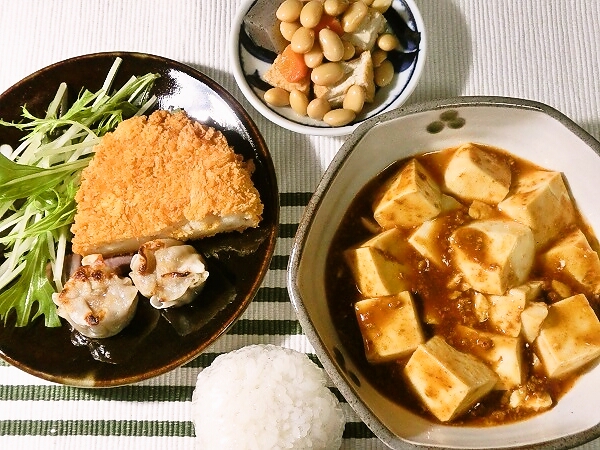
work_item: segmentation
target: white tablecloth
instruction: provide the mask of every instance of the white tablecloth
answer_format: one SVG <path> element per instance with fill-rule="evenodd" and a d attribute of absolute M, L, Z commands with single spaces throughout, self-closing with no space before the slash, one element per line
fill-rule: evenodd
<path fill-rule="evenodd" d="M 0 13 L 0 93 L 35 70 L 66 58 L 101 51 L 135 51 L 159 55 L 192 65 L 231 91 L 255 120 L 272 152 L 281 193 L 312 193 L 326 167 L 342 143 L 344 138 L 319 137 L 294 134 L 271 123 L 258 114 L 242 96 L 232 74 L 227 41 L 232 20 L 240 2 L 236 0 L 98 0 L 72 0 L 48 1 L 23 0 L 2 2 Z M 407 103 L 461 95 L 494 95 L 520 97 L 543 102 L 563 112 L 598 139 L 600 133 L 600 2 L 589 0 L 417 0 L 428 31 L 428 58 L 421 82 Z M 202 358 L 155 379 L 115 391 L 98 393 L 48 384 L 0 361 L 0 449 L 186 449 L 194 447 L 190 397 L 197 373 L 208 361 Z M 224 335 L 209 351 L 213 355 L 253 343 L 271 342 L 309 353 L 313 351 L 304 336 L 290 333 L 246 334 L 241 332 Z M 296 320 L 290 302 L 255 301 L 244 315 L 250 319 L 288 322 Z M 349 425 L 343 448 L 384 448 L 345 404 Z M 304 206 L 292 201 L 282 204 L 281 224 L 296 225 Z M 263 287 L 285 289 L 285 267 L 272 268 Z M 275 253 L 284 259 L 290 254 L 291 236 L 281 236 Z M 600 439 L 580 448 L 600 449 Z"/>

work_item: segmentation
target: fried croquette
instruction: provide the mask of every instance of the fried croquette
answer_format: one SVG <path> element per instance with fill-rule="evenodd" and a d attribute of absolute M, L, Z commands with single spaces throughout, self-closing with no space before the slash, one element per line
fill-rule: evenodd
<path fill-rule="evenodd" d="M 250 178 L 255 166 L 251 160 L 245 161 L 228 143 L 225 136 L 218 130 L 201 124 L 191 118 L 183 111 L 170 112 L 160 109 L 149 116 L 134 117 L 120 123 L 114 131 L 103 136 L 88 167 L 83 170 L 80 188 L 76 194 L 77 210 L 71 230 L 73 234 L 72 245 L 74 253 L 85 255 L 96 253 L 107 255 L 133 253 L 145 242 L 159 238 L 174 238 L 182 241 L 210 236 L 223 232 L 238 231 L 258 226 L 264 208 L 259 193 Z"/>

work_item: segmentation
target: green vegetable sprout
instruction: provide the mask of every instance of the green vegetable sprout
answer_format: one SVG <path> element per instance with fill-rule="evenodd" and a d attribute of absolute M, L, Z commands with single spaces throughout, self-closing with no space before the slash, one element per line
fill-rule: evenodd
<path fill-rule="evenodd" d="M 79 186 L 82 169 L 87 166 L 93 155 L 94 146 L 104 134 L 112 130 L 124 119 L 143 114 L 156 103 L 156 97 L 150 95 L 150 90 L 159 75 L 150 73 L 139 77 L 131 77 L 117 92 L 109 93 L 122 59 L 116 58 L 100 90 L 94 93 L 84 89 L 71 107 L 67 105 L 67 86 L 62 82 L 43 119 L 35 117 L 23 105 L 22 112 L 23 122 L 11 123 L 0 120 L 0 126 L 15 127 L 27 133 L 16 149 L 6 144 L 0 146 L 0 249 L 4 254 L 0 267 L 0 320 L 7 324 L 11 311 L 16 313 L 16 327 L 26 326 L 42 314 L 47 328 L 62 325 L 51 296 L 62 289 L 65 258 L 71 236 L 70 229 L 76 210 L 75 195 Z"/>

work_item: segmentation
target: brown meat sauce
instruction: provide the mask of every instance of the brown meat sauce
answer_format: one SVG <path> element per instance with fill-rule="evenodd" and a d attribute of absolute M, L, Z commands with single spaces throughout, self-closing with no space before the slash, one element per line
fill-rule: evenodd
<path fill-rule="evenodd" d="M 438 421 L 420 403 L 404 382 L 402 372 L 405 360 L 370 365 L 365 356 L 365 349 L 354 311 L 354 304 L 362 298 L 350 270 L 344 260 L 343 252 L 376 234 L 372 207 L 377 194 L 390 177 L 410 160 L 396 162 L 369 182 L 358 194 L 344 216 L 328 251 L 325 280 L 328 304 L 338 333 L 348 352 L 364 375 L 386 397 L 429 420 Z M 403 263 L 412 268 L 410 275 L 413 294 L 426 339 L 436 334 L 445 338 L 448 343 L 458 349 L 477 355 L 478 350 L 492 344 L 484 339 L 470 339 L 456 334 L 455 325 L 476 326 L 477 330 L 492 331 L 474 315 L 472 295 L 461 289 L 457 273 L 450 265 L 451 250 L 447 242 L 451 232 L 473 220 L 469 213 L 469 205 L 462 205 L 459 209 L 442 216 L 445 224 L 437 242 L 439 253 L 445 263 L 444 269 L 432 264 L 412 249 Z M 456 425 L 488 426 L 520 420 L 538 413 L 535 411 L 508 407 L 508 391 L 494 391 L 451 424 Z M 544 390 L 552 395 L 553 405 L 568 391 L 579 374 L 560 380 L 549 379 L 543 372 L 533 370 L 533 351 L 524 343 L 524 365 L 527 369 L 525 388 L 532 394 Z M 574 293 L 582 293 L 582 288 L 562 278 L 559 271 L 553 272 L 543 271 L 540 263 L 535 263 L 529 278 L 544 281 L 543 300 L 549 303 L 565 298 L 553 290 L 552 280 L 562 282 Z M 443 171 L 454 148 L 445 151 L 425 154 L 416 158 L 439 184 L 443 185 Z M 515 157 L 499 149 L 487 147 L 496 157 L 508 159 L 514 177 L 527 171 L 543 169 L 527 161 Z M 468 249 L 474 258 L 486 257 L 478 251 L 482 237 L 477 233 L 465 233 L 460 239 L 460 245 Z M 590 228 L 577 211 L 577 225 L 585 234 L 594 250 L 598 251 L 598 243 Z M 590 292 L 584 292 L 598 316 L 598 298 Z M 414 229 L 402 229 L 403 237 L 407 239 Z M 502 216 L 496 208 L 490 208 L 485 212 Z"/>

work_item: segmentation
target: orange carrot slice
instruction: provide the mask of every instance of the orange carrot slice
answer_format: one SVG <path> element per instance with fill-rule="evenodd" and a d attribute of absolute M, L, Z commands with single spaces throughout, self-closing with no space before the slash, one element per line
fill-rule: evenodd
<path fill-rule="evenodd" d="M 321 20 L 314 28 L 316 36 L 320 30 L 324 28 L 327 28 L 333 31 L 340 36 L 344 35 L 344 31 L 340 21 L 337 17 L 331 16 L 327 14 L 323 14 Z"/>
<path fill-rule="evenodd" d="M 290 45 L 288 45 L 281 54 L 281 60 L 279 66 L 279 70 L 286 80 L 290 82 L 297 82 L 305 78 L 309 75 L 310 71 L 304 60 L 304 56 L 293 51 Z"/>

